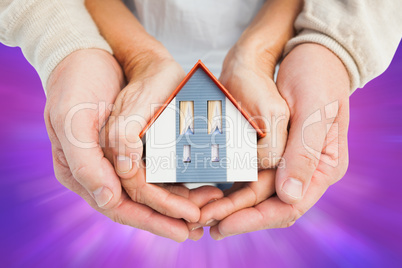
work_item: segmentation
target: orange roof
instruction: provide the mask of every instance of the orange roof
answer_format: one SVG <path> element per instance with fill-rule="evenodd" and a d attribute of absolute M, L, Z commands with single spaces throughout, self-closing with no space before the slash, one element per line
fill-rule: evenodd
<path fill-rule="evenodd" d="M 211 79 L 217 86 L 233 104 L 249 122 L 257 132 L 258 137 L 263 138 L 267 134 L 260 130 L 254 121 L 252 121 L 250 115 L 246 111 L 242 109 L 240 105 L 228 91 L 218 80 L 208 69 L 203 63 L 199 60 L 178 86 L 169 97 L 164 104 L 155 114 L 147 124 L 144 128 L 139 135 L 141 139 L 146 132 L 161 114 L 167 106 L 173 99 L 188 81 L 196 71 L 198 68 L 202 68 L 203 70 Z"/>

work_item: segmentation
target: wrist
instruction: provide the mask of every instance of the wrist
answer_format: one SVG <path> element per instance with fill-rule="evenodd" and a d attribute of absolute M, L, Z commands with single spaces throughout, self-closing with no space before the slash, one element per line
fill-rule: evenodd
<path fill-rule="evenodd" d="M 152 71 L 152 68 L 159 64 L 163 62 L 175 61 L 171 55 L 163 45 L 158 41 L 154 39 L 143 42 L 137 46 L 135 45 L 128 47 L 122 52 L 115 55 L 117 59 L 121 65 L 124 71 L 127 81 L 131 81 L 134 77 L 137 78 L 142 76 L 146 76 L 149 71 Z"/>
<path fill-rule="evenodd" d="M 254 19 L 240 37 L 235 46 L 237 51 L 247 51 L 247 57 L 254 57 L 263 61 L 274 67 L 281 58 L 286 44 L 294 35 L 294 29 L 293 24 L 302 7 L 303 1 L 299 0 L 289 0 L 285 1 L 281 0 L 271 0 L 266 2 Z"/>
<path fill-rule="evenodd" d="M 277 51 L 267 48 L 265 49 L 257 43 L 252 42 L 250 40 L 246 42 L 241 41 L 236 43 L 230 50 L 226 56 L 223 65 L 221 77 L 225 77 L 239 71 L 242 72 L 246 69 L 251 71 L 262 76 L 268 76 L 273 79 L 275 68 L 279 58 Z"/>
<path fill-rule="evenodd" d="M 283 52 L 283 49 L 287 41 L 292 37 L 288 34 L 274 33 L 270 36 L 264 31 L 256 29 L 246 29 L 234 46 L 240 51 L 246 51 L 251 52 L 257 57 L 262 57 L 273 62 L 277 63 L 281 57 Z"/>
<path fill-rule="evenodd" d="M 229 54 L 232 54 L 232 58 L 242 59 L 247 62 L 249 66 L 253 68 L 256 67 L 259 69 L 263 70 L 273 76 L 275 69 L 275 67 L 279 61 L 282 55 L 282 48 L 280 48 L 274 44 L 268 44 L 263 41 L 264 40 L 257 35 L 249 36 L 242 38 L 234 45 Z"/>
<path fill-rule="evenodd" d="M 90 71 L 96 68 L 101 73 L 103 72 L 108 73 L 108 77 L 119 83 L 119 89 L 123 86 L 123 80 L 122 71 L 116 59 L 108 52 L 104 50 L 91 48 L 89 49 L 83 49 L 75 51 L 70 54 L 59 63 L 53 70 L 49 76 L 46 87 L 47 99 L 50 99 L 55 97 L 60 98 L 59 94 L 64 91 L 65 88 L 79 89 L 74 83 L 75 80 L 80 78 L 80 76 L 85 75 L 85 72 Z M 72 92 L 72 89 L 67 92 Z"/>
<path fill-rule="evenodd" d="M 329 103 L 338 100 L 338 101 L 348 99 L 350 82 L 349 76 L 345 66 L 339 58 L 331 51 L 327 48 L 321 45 L 312 43 L 305 43 L 297 46 L 285 57 L 279 69 L 277 83 L 278 88 L 281 94 L 287 101 L 290 107 L 300 104 L 307 99 L 309 102 L 314 101 L 314 103 Z"/>

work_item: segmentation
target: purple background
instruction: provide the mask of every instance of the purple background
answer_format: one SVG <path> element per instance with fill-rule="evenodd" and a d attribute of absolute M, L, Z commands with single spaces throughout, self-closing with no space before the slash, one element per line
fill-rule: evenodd
<path fill-rule="evenodd" d="M 216 242 L 209 237 L 208 233 L 198 242 L 189 241 L 179 244 L 152 234 L 115 223 L 92 209 L 78 196 L 62 187 L 55 178 L 53 173 L 50 143 L 48 139 L 42 114 L 45 103 L 45 97 L 37 74 L 22 56 L 20 49 L 0 46 L 0 216 L 0 267 L 21 266 L 65 266 L 69 267 L 106 266 L 149 266 L 154 267 L 169 266 L 232 267 L 241 265 L 302 267 L 309 266 L 377 266 L 381 265 L 398 266 L 402 265 L 402 102 L 402 46 L 398 51 L 391 65 L 385 73 L 351 96 L 351 119 L 349 135 L 350 165 L 346 177 L 330 188 L 317 204 L 293 226 L 287 229 L 267 230 L 241 235 Z"/>

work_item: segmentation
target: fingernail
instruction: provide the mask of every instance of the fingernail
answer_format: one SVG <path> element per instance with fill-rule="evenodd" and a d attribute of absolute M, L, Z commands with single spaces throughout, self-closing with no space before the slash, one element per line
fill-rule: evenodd
<path fill-rule="evenodd" d="M 302 196 L 303 187 L 303 183 L 299 180 L 292 178 L 288 178 L 290 179 L 286 180 L 282 187 L 282 191 L 285 193 L 289 196 L 295 199 L 300 199 Z"/>
<path fill-rule="evenodd" d="M 196 226 L 190 229 L 192 230 L 189 231 L 193 231 L 198 229 L 202 227 L 201 225 L 197 226 Z"/>
<path fill-rule="evenodd" d="M 223 235 L 217 235 L 219 236 L 214 239 L 217 241 L 219 241 L 225 238 Z"/>
<path fill-rule="evenodd" d="M 183 219 L 189 223 L 192 223 L 190 221 L 184 218 Z"/>
<path fill-rule="evenodd" d="M 207 221 L 206 224 L 206 225 L 210 225 L 217 220 L 214 219 L 211 219 Z"/>
<path fill-rule="evenodd" d="M 94 198 L 98 206 L 101 208 L 108 204 L 111 199 L 112 199 L 113 195 L 113 192 L 108 188 L 103 186 L 97 189 L 93 192 Z"/>
<path fill-rule="evenodd" d="M 220 230 L 219 231 L 219 226 L 217 230 L 218 236 L 214 238 L 214 239 L 218 241 L 223 239 L 224 238 L 226 237 L 224 236 L 223 236 Z"/>
<path fill-rule="evenodd" d="M 116 166 L 117 170 L 121 173 L 128 173 L 132 168 L 132 162 L 131 158 L 124 155 L 121 155 L 117 156 Z"/>
<path fill-rule="evenodd" d="M 209 204 L 218 200 L 219 199 L 213 198 L 215 199 L 210 200 L 207 204 Z"/>

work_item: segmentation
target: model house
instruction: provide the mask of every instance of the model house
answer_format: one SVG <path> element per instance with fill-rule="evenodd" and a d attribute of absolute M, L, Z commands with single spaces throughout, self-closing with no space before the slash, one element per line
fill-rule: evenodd
<path fill-rule="evenodd" d="M 146 181 L 155 183 L 178 182 L 220 182 L 257 181 L 257 135 L 262 138 L 265 134 L 257 127 L 240 105 L 206 67 L 202 62 L 198 61 L 190 72 L 149 122 L 139 136 L 145 136 Z"/>

